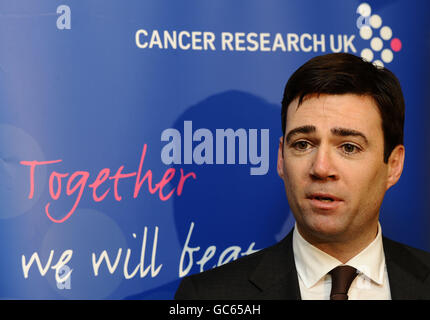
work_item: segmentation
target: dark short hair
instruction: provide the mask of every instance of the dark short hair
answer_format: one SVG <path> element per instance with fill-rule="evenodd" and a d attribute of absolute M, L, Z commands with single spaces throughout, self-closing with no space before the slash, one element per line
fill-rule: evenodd
<path fill-rule="evenodd" d="M 315 57 L 311 59 L 295 71 L 286 84 L 283 97 L 281 114 L 283 134 L 285 138 L 287 110 L 292 101 L 298 98 L 298 107 L 306 96 L 317 94 L 353 94 L 369 96 L 373 98 L 377 105 L 382 119 L 382 128 L 384 136 L 384 162 L 387 163 L 392 150 L 399 144 L 403 145 L 405 107 L 403 95 L 399 81 L 395 75 L 386 68 L 377 66 L 357 56 L 346 53 L 333 53 Z"/>

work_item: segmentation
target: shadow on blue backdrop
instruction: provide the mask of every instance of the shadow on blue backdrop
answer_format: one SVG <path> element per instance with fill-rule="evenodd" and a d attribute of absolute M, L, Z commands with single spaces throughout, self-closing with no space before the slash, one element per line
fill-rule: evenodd
<path fill-rule="evenodd" d="M 172 164 L 175 169 L 185 168 L 185 172 L 195 172 L 196 182 L 187 185 L 187 192 L 180 197 L 174 197 L 174 212 L 175 224 L 180 245 L 200 249 L 184 255 L 183 268 L 187 275 L 204 271 L 243 256 L 252 251 L 261 249 L 277 242 L 291 229 L 291 221 L 283 184 L 276 171 L 276 163 L 279 138 L 281 134 L 280 106 L 272 104 L 254 95 L 238 91 L 227 91 L 210 97 L 192 106 L 177 119 L 173 126 L 184 137 L 184 123 L 191 124 L 193 132 L 203 127 L 213 133 L 213 164 Z M 236 137 L 235 164 L 220 164 L 216 164 L 216 129 L 229 129 L 236 131 L 238 122 L 247 133 L 249 150 L 250 143 L 258 142 L 257 151 L 259 155 L 263 154 L 261 129 L 269 129 L 268 160 L 268 169 L 265 175 L 251 175 L 251 168 L 260 166 L 249 163 L 250 158 L 246 163 L 239 164 L 239 141 Z M 128 299 L 172 299 L 181 279 L 179 279 L 162 286 L 127 298 Z M 257 129 L 257 139 L 251 140 L 248 129 Z M 205 248 L 211 248 L 206 254 L 207 262 L 201 263 Z M 192 143 L 193 150 L 202 143 L 203 139 Z M 225 159 L 228 153 L 224 151 Z"/>

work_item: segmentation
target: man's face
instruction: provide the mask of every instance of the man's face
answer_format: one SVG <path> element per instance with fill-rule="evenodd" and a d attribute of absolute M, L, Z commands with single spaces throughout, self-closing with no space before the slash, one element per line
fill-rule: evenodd
<path fill-rule="evenodd" d="M 399 146 L 402 150 L 397 165 L 401 165 L 400 172 L 393 178 L 392 161 L 387 164 L 383 162 L 384 154 L 384 140 L 382 128 L 382 120 L 374 100 L 368 96 L 360 96 L 352 94 L 334 95 L 322 94 L 318 97 L 314 96 L 307 97 L 297 109 L 298 99 L 294 100 L 288 108 L 285 137 L 281 140 L 278 155 L 278 173 L 284 181 L 290 207 L 293 212 L 300 232 L 306 238 L 318 241 L 347 241 L 366 232 L 376 235 L 379 210 L 386 190 L 398 181 L 403 167 L 403 146 Z"/>

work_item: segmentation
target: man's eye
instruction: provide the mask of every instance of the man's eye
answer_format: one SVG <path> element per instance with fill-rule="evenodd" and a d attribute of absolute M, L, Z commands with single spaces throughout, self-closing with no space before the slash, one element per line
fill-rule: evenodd
<path fill-rule="evenodd" d="M 293 144 L 293 147 L 298 150 L 303 151 L 308 149 L 310 145 L 307 141 L 298 141 Z"/>
<path fill-rule="evenodd" d="M 342 146 L 343 151 L 347 154 L 351 154 L 356 153 L 360 151 L 358 147 L 352 144 L 348 143 L 344 144 Z"/>

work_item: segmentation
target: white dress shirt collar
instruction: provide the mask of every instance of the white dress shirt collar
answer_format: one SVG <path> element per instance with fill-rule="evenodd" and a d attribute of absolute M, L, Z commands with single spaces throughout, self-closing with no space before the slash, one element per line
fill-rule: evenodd
<path fill-rule="evenodd" d="M 293 233 L 293 248 L 296 267 L 298 274 L 306 287 L 309 288 L 313 286 L 331 270 L 336 267 L 343 264 L 343 263 L 314 246 L 303 238 L 298 231 L 296 223 Z M 345 264 L 353 267 L 378 284 L 382 285 L 384 281 L 385 259 L 383 248 L 381 227 L 378 222 L 378 232 L 376 238 L 364 249 L 358 254 L 347 262 Z"/>

